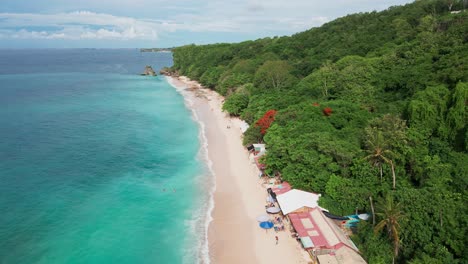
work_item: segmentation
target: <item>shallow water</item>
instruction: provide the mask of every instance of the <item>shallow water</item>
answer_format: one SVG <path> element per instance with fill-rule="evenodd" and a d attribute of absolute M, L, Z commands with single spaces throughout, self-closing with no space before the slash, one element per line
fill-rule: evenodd
<path fill-rule="evenodd" d="M 17 50 L 13 51 L 0 51 L 0 61 L 10 61 L 10 66 L 0 62 L 0 196 L 0 263 L 195 263 L 200 251 L 206 206 L 208 197 L 199 184 L 207 175 L 204 163 L 200 158 L 199 128 L 180 95 L 161 77 L 144 77 L 136 75 L 149 63 L 156 69 L 172 64 L 170 54 L 140 53 L 136 50 Z"/>

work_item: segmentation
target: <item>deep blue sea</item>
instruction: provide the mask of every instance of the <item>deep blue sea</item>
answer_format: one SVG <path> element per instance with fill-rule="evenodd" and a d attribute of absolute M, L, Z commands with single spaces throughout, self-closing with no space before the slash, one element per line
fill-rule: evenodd
<path fill-rule="evenodd" d="M 141 53 L 135 49 L 104 50 L 100 49 L 52 49 L 48 50 L 0 50 L 0 263 L 197 263 L 204 255 L 206 214 L 209 203 L 205 183 L 208 174 L 202 158 L 199 127 L 184 103 L 183 97 L 160 76 L 154 77 L 139 76 L 146 65 L 152 65 L 155 70 L 172 65 L 171 53 Z"/>

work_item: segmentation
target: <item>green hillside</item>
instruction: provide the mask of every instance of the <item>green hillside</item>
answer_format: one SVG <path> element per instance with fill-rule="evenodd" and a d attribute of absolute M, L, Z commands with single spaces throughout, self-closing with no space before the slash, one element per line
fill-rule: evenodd
<path fill-rule="evenodd" d="M 232 115 L 239 116 L 252 125 L 243 139 L 245 144 L 264 140 L 269 150 L 264 160 L 270 174 L 279 173 L 296 188 L 322 193 L 321 205 L 337 215 L 351 215 L 357 210 L 370 213 L 375 207 L 375 221 L 360 223 L 354 239 L 369 263 L 391 263 L 394 256 L 397 263 L 468 263 L 467 232 L 468 133 L 467 129 L 468 73 L 468 1 L 428 0 L 391 8 L 381 12 L 353 14 L 292 36 L 268 38 L 234 44 L 190 45 L 173 49 L 174 63 L 172 70 L 197 80 L 227 97 L 223 108 Z"/>

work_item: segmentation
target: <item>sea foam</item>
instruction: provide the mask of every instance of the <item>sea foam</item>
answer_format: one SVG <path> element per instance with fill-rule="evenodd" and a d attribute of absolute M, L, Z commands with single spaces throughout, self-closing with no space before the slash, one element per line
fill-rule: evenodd
<path fill-rule="evenodd" d="M 195 109 L 193 94 L 187 91 L 187 87 L 181 84 L 177 85 L 175 81 L 170 77 L 166 76 L 166 80 L 172 86 L 183 96 L 186 106 L 192 113 L 192 117 L 199 127 L 199 133 L 198 138 L 200 142 L 200 149 L 197 158 L 205 164 L 204 174 L 198 177 L 198 183 L 202 191 L 207 189 L 207 202 L 202 210 L 200 210 L 201 214 L 195 216 L 191 223 L 191 227 L 195 235 L 202 233 L 202 238 L 198 240 L 198 245 L 195 249 L 198 250 L 198 263 L 203 264 L 210 264 L 210 257 L 208 233 L 208 229 L 210 224 L 213 219 L 212 216 L 212 212 L 214 208 L 214 194 L 216 187 L 215 175 L 212 166 L 212 162 L 209 157 L 208 152 L 208 142 L 205 131 L 205 124 L 199 117 Z M 187 260 L 187 263 L 192 263 L 194 260 Z M 188 253 L 188 256 L 193 254 Z"/>

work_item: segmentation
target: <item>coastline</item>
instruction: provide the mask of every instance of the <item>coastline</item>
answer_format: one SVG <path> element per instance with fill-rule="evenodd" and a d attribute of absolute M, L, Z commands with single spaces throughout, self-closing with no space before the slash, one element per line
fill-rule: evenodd
<path fill-rule="evenodd" d="M 201 263 L 252 263 L 308 263 L 305 253 L 295 239 L 291 238 L 290 231 L 276 232 L 272 229 L 265 231 L 259 227 L 255 217 L 265 213 L 264 207 L 266 195 L 266 191 L 258 177 L 259 172 L 255 165 L 250 161 L 248 152 L 242 145 L 242 134 L 240 128 L 241 120 L 237 118 L 230 118 L 226 113 L 222 112 L 222 103 L 224 98 L 212 90 L 202 88 L 200 84 L 185 77 L 167 77 L 167 81 L 183 95 L 187 105 L 193 112 L 196 117 L 206 141 L 208 164 L 214 175 L 212 200 L 214 204 L 208 205 L 209 209 L 207 217 L 208 230 L 204 235 L 207 240 L 208 252 L 201 252 Z M 276 246 L 275 235 L 279 237 L 279 242 Z"/>

